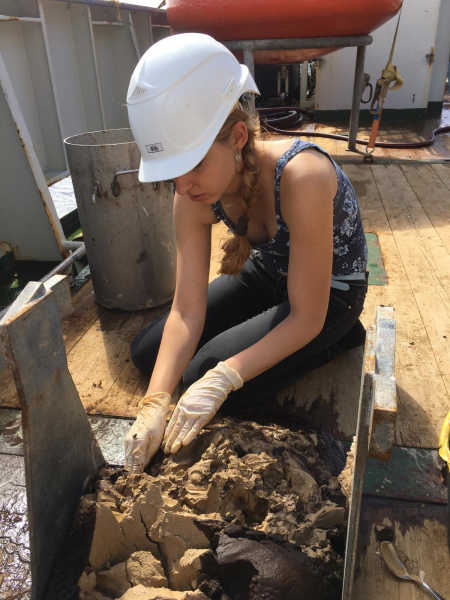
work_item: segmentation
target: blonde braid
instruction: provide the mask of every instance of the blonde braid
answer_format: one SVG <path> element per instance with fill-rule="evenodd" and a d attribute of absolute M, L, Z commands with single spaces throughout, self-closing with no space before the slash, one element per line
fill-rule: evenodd
<path fill-rule="evenodd" d="M 259 180 L 260 156 L 256 146 L 256 141 L 260 131 L 258 117 L 251 115 L 245 111 L 237 108 L 229 115 L 216 140 L 221 141 L 229 138 L 232 126 L 241 120 L 247 125 L 248 133 L 248 141 L 242 150 L 243 164 L 243 177 L 242 196 L 240 202 L 241 216 L 249 218 L 257 195 L 261 188 L 261 184 Z M 231 239 L 226 240 L 222 247 L 224 253 L 219 274 L 238 275 L 251 253 L 251 248 L 247 235 L 241 236 L 234 235 Z"/>

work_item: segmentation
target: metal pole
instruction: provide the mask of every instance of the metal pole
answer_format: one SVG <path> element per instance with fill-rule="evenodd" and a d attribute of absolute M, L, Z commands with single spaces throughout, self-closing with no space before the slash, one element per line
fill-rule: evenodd
<path fill-rule="evenodd" d="M 254 77 L 254 60 L 253 51 L 249 49 L 244 49 L 244 63 L 248 68 L 252 76 Z"/>
<path fill-rule="evenodd" d="M 74 383 L 69 372 L 60 321 L 55 294 L 47 290 L 43 284 L 30 281 L 0 323 L 0 340 L 9 358 L 17 388 L 22 417 L 25 476 L 30 545 L 31 590 L 27 597 L 36 600 L 46 597 L 45 589 L 53 567 L 66 537 L 70 532 L 79 497 L 83 492 L 89 476 L 103 466 L 105 462 Z M 55 592 L 52 597 L 62 597 Z"/>
<path fill-rule="evenodd" d="M 58 265 L 39 281 L 43 283 L 48 280 L 52 277 L 57 274 L 62 274 L 69 267 L 76 262 L 86 254 L 86 249 L 84 244 L 76 250 L 67 258 Z"/>
<path fill-rule="evenodd" d="M 153 33 L 153 29 L 152 18 L 150 13 L 148 13 L 148 22 L 149 32 L 150 46 L 152 46 L 154 42 Z"/>
<path fill-rule="evenodd" d="M 92 21 L 92 25 L 99 26 L 117 26 L 124 27 L 124 23 L 120 22 L 110 21 L 112 22 L 104 21 Z"/>
<path fill-rule="evenodd" d="M 307 98 L 308 72 L 308 60 L 301 62 L 300 90 L 300 107 L 304 108 L 308 105 Z"/>
<path fill-rule="evenodd" d="M 34 22 L 42 22 L 42 18 L 26 17 L 18 17 L 14 16 L 0 15 L 0 21 L 13 22 L 11 21 Z"/>
<path fill-rule="evenodd" d="M 244 63 L 248 68 L 253 78 L 254 76 L 254 59 L 253 50 L 249 49 L 244 49 Z M 244 94 L 244 99 L 243 101 L 245 109 L 251 112 L 255 112 L 255 99 L 254 95 Z"/>
<path fill-rule="evenodd" d="M 138 61 L 139 61 L 142 55 L 139 46 L 134 26 L 132 16 L 130 11 L 129 14 L 129 26 L 132 39 L 135 49 Z"/>
<path fill-rule="evenodd" d="M 58 124 L 62 139 L 66 138 L 66 132 L 64 131 L 62 115 L 61 116 L 60 102 L 56 85 L 56 80 L 54 72 L 52 57 L 50 50 L 45 15 L 42 4 L 42 0 L 38 0 L 38 4 L 39 16 L 41 20 L 41 24 L 44 43 L 50 78 L 54 101 Z M 66 170 L 69 170 L 65 146 L 63 143 L 63 154 Z"/>
<path fill-rule="evenodd" d="M 252 40 L 239 40 L 227 41 L 221 42 L 231 51 L 235 51 L 250 50 L 254 51 L 263 50 L 276 50 L 326 48 L 337 48 L 363 46 L 370 45 L 374 39 L 369 35 L 362 36 L 349 36 L 331 37 L 309 38 L 286 38 L 274 39 Z"/>
<path fill-rule="evenodd" d="M 106 119 L 103 98 L 101 86 L 100 75 L 97 58 L 97 53 L 94 34 L 92 16 L 90 6 L 87 6 L 87 11 L 91 43 L 93 56 L 93 60 L 95 69 L 99 99 L 102 117 L 103 129 L 106 129 Z"/>
<path fill-rule="evenodd" d="M 356 151 L 356 141 L 358 129 L 361 97 L 363 83 L 364 65 L 366 46 L 358 46 L 357 52 L 354 83 L 352 104 L 349 133 L 348 150 L 352 151 Z"/>

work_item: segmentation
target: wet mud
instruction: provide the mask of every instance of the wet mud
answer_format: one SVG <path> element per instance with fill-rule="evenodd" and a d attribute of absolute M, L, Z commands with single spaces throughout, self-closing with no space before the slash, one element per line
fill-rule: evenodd
<path fill-rule="evenodd" d="M 0 599 L 28 600 L 31 588 L 30 565 L 30 551 L 27 510 L 23 457 L 3 455 L 2 460 L 2 472 L 0 476 L 1 493 L 0 498 Z"/>
<path fill-rule="evenodd" d="M 72 560 L 72 588 L 63 590 L 53 583 L 52 598 L 79 598 L 83 600 L 162 600 L 175 598 L 181 600 L 295 600 L 301 595 L 303 600 L 332 600 L 340 598 L 345 540 L 346 501 L 337 477 L 345 465 L 346 456 L 342 446 L 326 433 L 302 429 L 294 431 L 278 425 L 260 425 L 226 417 L 214 421 L 188 446 L 172 457 L 158 454 L 145 474 L 128 476 L 123 470 L 104 468 L 93 482 L 90 490 L 79 501 L 72 540 L 78 547 L 78 558 Z M 60 560 L 59 571 L 67 573 L 68 563 L 65 568 Z M 81 531 L 85 542 L 80 543 Z M 64 555 L 71 556 L 67 547 Z"/>

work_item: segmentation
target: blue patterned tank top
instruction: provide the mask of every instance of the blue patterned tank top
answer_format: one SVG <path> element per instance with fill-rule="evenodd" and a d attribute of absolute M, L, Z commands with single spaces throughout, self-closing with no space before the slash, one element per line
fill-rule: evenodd
<path fill-rule="evenodd" d="M 348 178 L 326 151 L 316 144 L 296 138 L 291 148 L 278 159 L 275 170 L 275 203 L 278 231 L 274 238 L 266 242 L 253 246 L 254 249 L 259 251 L 262 258 L 278 272 L 287 275 L 289 258 L 289 230 L 281 215 L 280 198 L 280 181 L 283 169 L 290 159 L 306 148 L 314 148 L 326 155 L 331 161 L 335 169 L 338 180 L 337 192 L 333 200 L 333 263 L 332 272 L 333 276 L 339 276 L 365 272 L 367 263 L 367 246 L 360 211 L 353 188 Z M 212 205 L 216 218 L 223 221 L 234 232 L 234 226 L 227 216 L 219 200 Z"/>

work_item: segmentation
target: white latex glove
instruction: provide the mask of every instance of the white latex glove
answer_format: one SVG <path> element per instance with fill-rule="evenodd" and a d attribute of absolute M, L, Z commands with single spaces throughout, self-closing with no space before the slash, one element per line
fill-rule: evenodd
<path fill-rule="evenodd" d="M 141 400 L 138 407 L 139 411 L 136 418 L 125 439 L 125 468 L 133 473 L 142 473 L 144 469 L 158 449 L 161 443 L 163 436 L 171 398 L 170 394 L 164 392 L 150 393 Z"/>
<path fill-rule="evenodd" d="M 180 399 L 173 413 L 165 433 L 163 445 L 165 453 L 176 453 L 182 445 L 187 446 L 198 433 L 214 416 L 231 391 L 237 390 L 243 386 L 243 381 L 238 372 L 231 368 L 224 362 L 219 362 L 215 368 L 210 370 L 199 380 L 190 386 Z"/>

